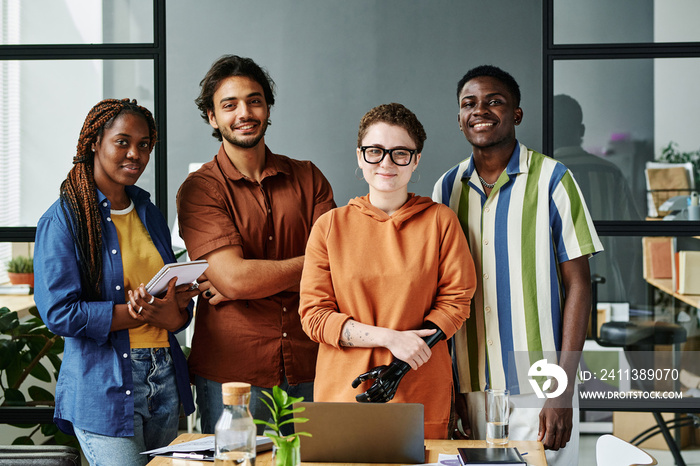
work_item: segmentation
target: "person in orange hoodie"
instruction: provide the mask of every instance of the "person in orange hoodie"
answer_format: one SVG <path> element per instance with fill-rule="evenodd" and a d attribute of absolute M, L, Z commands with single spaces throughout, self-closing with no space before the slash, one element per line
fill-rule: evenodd
<path fill-rule="evenodd" d="M 328 212 L 319 218 L 310 232 L 302 275 L 299 310 L 303 329 L 311 339 L 320 343 L 316 369 L 314 401 L 338 402 L 357 401 L 383 401 L 421 403 L 425 406 L 425 438 L 447 439 L 453 394 L 451 360 L 446 340 L 451 337 L 469 316 L 471 299 L 476 287 L 475 270 L 466 239 L 456 215 L 446 206 L 408 192 L 408 184 L 421 159 L 425 131 L 415 115 L 403 105 L 392 103 L 373 108 L 361 119 L 358 136 L 357 162 L 369 187 L 369 195 L 352 199 L 348 205 Z M 393 370 L 401 366 L 413 368 L 395 376 L 390 395 L 385 389 Z"/>

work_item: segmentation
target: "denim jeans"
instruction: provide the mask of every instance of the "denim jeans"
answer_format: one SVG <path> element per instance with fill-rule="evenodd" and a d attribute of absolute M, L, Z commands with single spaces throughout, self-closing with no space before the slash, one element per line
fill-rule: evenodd
<path fill-rule="evenodd" d="M 107 466 L 144 465 L 149 461 L 149 456 L 139 453 L 167 445 L 177 436 L 180 402 L 175 379 L 175 372 L 169 348 L 139 348 L 131 350 L 132 373 L 134 386 L 133 392 L 134 400 L 134 437 L 112 437 L 86 431 L 76 426 L 74 430 L 85 456 L 91 465 Z"/>
<path fill-rule="evenodd" d="M 195 379 L 196 393 L 196 402 L 201 418 L 201 428 L 203 434 L 214 434 L 215 426 L 223 410 L 221 383 L 215 382 L 196 375 Z M 273 422 L 268 407 L 260 401 L 260 397 L 269 401 L 267 397 L 262 394 L 263 390 L 272 393 L 272 388 L 267 388 L 251 386 L 250 410 L 253 418 Z M 290 386 L 285 378 L 280 387 L 293 397 L 303 397 L 305 401 L 313 401 L 313 381 Z M 287 435 L 294 432 L 293 424 L 286 424 L 282 429 L 282 434 Z M 265 429 L 265 425 L 257 425 L 257 434 L 262 435 Z"/>

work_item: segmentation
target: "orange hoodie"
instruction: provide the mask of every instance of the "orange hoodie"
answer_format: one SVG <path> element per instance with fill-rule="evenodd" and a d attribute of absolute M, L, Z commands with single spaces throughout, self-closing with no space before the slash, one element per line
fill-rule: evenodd
<path fill-rule="evenodd" d="M 371 387 L 370 381 L 353 390 L 351 383 L 355 377 L 377 366 L 390 363 L 394 358 L 387 348 L 340 347 L 340 331 L 348 318 L 370 325 L 398 330 L 419 329 L 426 320 L 433 322 L 450 338 L 469 315 L 470 301 L 476 286 L 474 267 L 465 236 L 456 216 L 448 207 L 434 202 L 428 198 L 411 195 L 408 201 L 391 216 L 369 203 L 368 196 L 351 200 L 347 206 L 330 211 L 319 218 L 312 229 L 308 243 L 301 283 L 300 314 L 303 329 L 311 339 L 320 343 L 316 369 L 314 401 L 355 401 L 355 396 Z M 432 348 L 431 359 L 416 371 L 411 370 L 403 379 L 392 402 L 424 403 L 425 408 L 425 438 L 446 438 L 452 393 L 451 359 L 444 339 Z"/>

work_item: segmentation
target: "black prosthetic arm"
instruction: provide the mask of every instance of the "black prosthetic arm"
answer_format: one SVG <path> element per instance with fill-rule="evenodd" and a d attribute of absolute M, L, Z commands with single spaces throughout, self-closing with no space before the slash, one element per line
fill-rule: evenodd
<path fill-rule="evenodd" d="M 367 391 L 356 396 L 357 402 L 387 402 L 393 399 L 399 384 L 403 377 L 408 373 L 411 368 L 409 364 L 401 360 L 394 358 L 391 364 L 387 365 L 378 366 L 367 372 L 358 376 L 352 383 L 352 388 L 357 388 L 361 383 L 371 379 L 375 379 L 374 383 Z M 443 331 L 436 325 L 430 321 L 426 321 L 421 328 L 426 329 L 436 329 L 436 332 L 429 336 L 422 338 L 431 349 L 438 342 L 446 337 Z"/>

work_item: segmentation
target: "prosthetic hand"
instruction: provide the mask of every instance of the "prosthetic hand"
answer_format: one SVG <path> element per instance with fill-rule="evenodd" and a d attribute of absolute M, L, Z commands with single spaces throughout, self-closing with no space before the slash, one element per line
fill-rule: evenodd
<path fill-rule="evenodd" d="M 352 387 L 357 388 L 361 383 L 375 378 L 373 385 L 365 392 L 356 396 L 357 402 L 387 402 L 393 399 L 399 384 L 402 379 L 410 370 L 410 364 L 395 358 L 390 365 L 384 365 L 376 367 L 368 372 L 360 375 L 352 382 Z M 431 349 L 438 342 L 446 337 L 443 331 L 430 321 L 426 321 L 422 327 L 424 329 L 436 329 L 435 333 L 429 336 L 422 338 Z"/>

